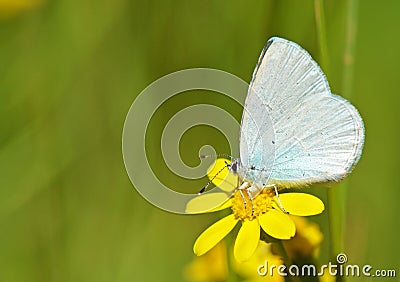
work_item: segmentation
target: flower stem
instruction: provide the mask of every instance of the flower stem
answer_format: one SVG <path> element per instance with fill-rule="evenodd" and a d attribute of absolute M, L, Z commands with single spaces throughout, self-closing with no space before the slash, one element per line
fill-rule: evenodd
<path fill-rule="evenodd" d="M 293 264 L 292 260 L 290 258 L 287 253 L 283 243 L 282 240 L 277 240 L 275 243 L 277 247 L 277 250 L 282 257 L 285 265 L 286 265 L 286 271 L 288 272 L 288 268 Z M 288 273 L 288 274 L 286 277 L 285 281 L 294 282 L 298 282 L 300 281 L 299 277 L 293 276 Z"/>
<path fill-rule="evenodd" d="M 281 240 L 278 240 L 275 242 L 279 253 L 282 257 L 284 261 L 284 263 L 288 268 L 292 263 L 292 262 L 288 255 L 284 246 Z"/>
<path fill-rule="evenodd" d="M 343 59 L 344 69 L 343 67 L 342 96 L 349 98 L 353 96 L 354 66 L 354 58 L 357 29 L 358 11 L 358 0 L 350 0 L 347 2 L 346 21 L 347 19 L 346 25 L 345 46 Z M 330 201 L 339 201 L 336 207 L 339 217 L 335 219 L 334 213 L 330 215 L 330 219 L 334 219 L 331 226 L 331 234 L 335 238 L 340 238 L 340 241 L 336 242 L 336 244 L 332 245 L 331 256 L 339 254 L 343 249 L 343 228 L 345 220 L 346 207 L 345 205 L 347 198 L 347 190 L 349 186 L 349 180 L 346 180 L 339 185 L 336 189 L 330 189 L 338 192 L 331 192 Z M 345 281 L 345 277 L 337 277 L 337 281 Z M 339 220 L 341 222 L 334 222 Z"/>
<path fill-rule="evenodd" d="M 346 37 L 344 55 L 343 61 L 344 65 L 343 78 L 343 83 L 342 88 L 343 94 L 346 98 L 350 98 L 353 91 L 354 63 L 354 58 L 356 38 L 357 32 L 358 10 L 358 0 L 349 0 L 347 3 L 347 10 Z"/>
<path fill-rule="evenodd" d="M 329 64 L 328 51 L 326 35 L 326 26 L 325 19 L 324 4 L 324 0 L 314 0 L 314 6 L 316 25 L 317 30 L 318 42 L 320 50 L 320 64 L 323 70 L 328 77 L 329 75 Z"/>
<path fill-rule="evenodd" d="M 343 240 L 342 235 L 343 227 L 343 223 L 345 208 L 346 189 L 347 187 L 346 183 L 342 183 L 334 187 L 330 187 L 328 191 L 328 210 L 330 237 L 330 257 L 335 258 L 337 254 L 341 253 L 343 249 Z"/>
<path fill-rule="evenodd" d="M 342 182 L 342 184 L 328 190 L 328 206 L 330 230 L 330 253 L 331 259 L 343 251 L 343 225 L 345 212 L 346 194 L 348 185 L 348 181 Z M 344 65 L 342 90 L 343 96 L 349 98 L 351 95 L 353 83 L 354 61 L 354 56 L 357 20 L 357 12 L 358 0 L 348 0 L 347 10 L 346 37 L 344 55 Z M 329 67 L 327 46 L 325 18 L 324 11 L 324 0 L 314 0 L 314 4 L 317 30 L 321 56 L 321 65 L 327 75 L 329 74 Z M 337 277 L 337 281 L 344 281 L 344 277 Z"/>
<path fill-rule="evenodd" d="M 342 234 L 342 225 L 344 214 L 345 193 L 344 195 L 345 188 L 343 185 L 328 189 L 328 213 L 329 219 L 330 241 L 330 257 L 334 258 L 336 254 L 340 253 L 343 247 Z M 324 6 L 324 0 L 314 0 L 315 17 L 320 51 L 320 60 L 321 66 L 328 78 L 329 77 L 328 46 L 327 48 L 326 29 Z M 339 276 L 336 281 L 340 281 Z"/>
<path fill-rule="evenodd" d="M 342 250 L 342 221 L 344 213 L 344 199 L 345 195 L 343 194 L 344 188 L 342 184 L 340 186 L 328 189 L 328 207 L 330 230 L 330 255 L 332 258 Z M 321 66 L 327 75 L 328 69 L 328 56 L 326 34 L 326 29 L 324 7 L 324 0 L 314 0 L 315 17 L 320 51 L 320 56 Z"/>

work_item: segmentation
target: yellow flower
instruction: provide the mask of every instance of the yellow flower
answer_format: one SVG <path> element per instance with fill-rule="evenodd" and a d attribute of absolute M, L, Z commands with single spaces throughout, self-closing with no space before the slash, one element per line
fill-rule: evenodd
<path fill-rule="evenodd" d="M 270 189 L 264 189 L 260 194 L 253 199 L 252 204 L 246 193 L 241 193 L 238 189 L 232 197 L 222 206 L 227 207 L 231 207 L 232 213 L 213 224 L 200 235 L 195 242 L 193 250 L 196 255 L 201 256 L 210 250 L 219 242 L 241 221 L 242 225 L 237 236 L 234 247 L 234 256 L 240 262 L 248 260 L 256 250 L 259 242 L 261 228 L 269 235 L 278 239 L 291 239 L 295 234 L 296 230 L 295 225 L 290 216 L 281 210 L 274 191 Z M 280 201 L 287 212 L 292 215 L 303 216 L 315 215 L 321 213 L 324 209 L 324 205 L 320 199 L 314 196 L 303 193 L 291 193 L 279 194 Z M 218 169 L 218 164 L 223 166 L 227 160 L 218 159 L 213 170 L 208 174 L 211 179 L 210 173 Z M 220 180 L 216 185 L 222 185 Z"/>
<path fill-rule="evenodd" d="M 226 247 L 224 243 L 220 242 L 208 253 L 201 257 L 197 257 L 192 261 L 185 267 L 184 272 L 185 281 L 196 282 L 213 282 L 226 281 L 228 274 L 228 265 L 227 260 Z"/>
<path fill-rule="evenodd" d="M 276 243 L 267 243 L 260 241 L 254 254 L 248 261 L 240 263 L 235 260 L 232 260 L 232 265 L 235 272 L 246 279 L 246 282 L 267 281 L 285 281 L 285 277 L 280 275 L 277 268 L 284 264 L 283 259 L 278 253 L 274 245 Z M 322 234 L 317 224 L 310 221 L 305 218 L 296 216 L 290 216 L 294 222 L 296 227 L 296 235 L 290 240 L 285 240 L 283 244 L 289 258 L 292 262 L 304 259 L 310 264 L 313 260 L 308 257 L 315 255 L 315 250 L 319 249 L 322 239 Z M 324 275 L 319 278 L 319 281 L 331 281 L 332 276 L 329 276 L 329 273 L 324 273 Z"/>
<path fill-rule="evenodd" d="M 319 228 L 317 224 L 306 219 L 302 217 L 295 216 L 291 216 L 291 218 L 294 222 L 296 226 L 296 233 L 295 237 L 291 240 L 284 241 L 284 245 L 289 257 L 293 259 L 299 259 L 311 257 L 315 258 L 318 256 L 319 248 L 321 244 L 323 239 L 323 235 Z"/>
<path fill-rule="evenodd" d="M 10 17 L 19 13 L 20 12 L 33 8 L 43 3 L 45 1 L 41 0 L 0 0 L 0 19 Z"/>
<path fill-rule="evenodd" d="M 324 268 L 323 275 L 319 277 L 319 281 L 322 282 L 333 282 L 337 281 L 336 276 L 331 275 L 328 269 L 329 268 Z"/>
<path fill-rule="evenodd" d="M 244 277 L 246 282 L 266 281 L 275 282 L 284 282 L 285 280 L 284 276 L 281 276 L 275 271 L 272 276 L 270 272 L 269 266 L 274 265 L 278 267 L 284 263 L 281 256 L 274 254 L 271 249 L 272 245 L 271 243 L 266 243 L 261 240 L 253 256 L 247 261 L 243 262 L 239 262 L 235 260 L 232 260 L 232 265 L 234 270 L 242 277 Z M 265 269 L 266 263 L 268 261 L 267 269 Z M 263 272 L 266 275 L 262 275 Z"/>
<path fill-rule="evenodd" d="M 218 187 L 216 192 L 209 193 L 205 193 L 189 201 L 186 206 L 186 212 L 191 214 L 211 212 L 231 207 L 231 203 L 232 202 L 228 201 L 232 193 L 236 189 L 238 182 L 238 177 L 229 172 L 229 171 L 226 167 L 226 162 L 230 164 L 230 161 L 223 159 L 217 159 L 214 164 L 210 166 L 207 172 L 208 177 L 211 179 L 213 184 Z"/>

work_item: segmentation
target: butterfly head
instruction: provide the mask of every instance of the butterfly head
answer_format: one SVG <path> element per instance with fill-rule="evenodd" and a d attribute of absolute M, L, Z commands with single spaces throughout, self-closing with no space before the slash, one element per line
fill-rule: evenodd
<path fill-rule="evenodd" d="M 232 174 L 237 175 L 238 172 L 240 168 L 239 165 L 240 167 L 239 160 L 237 159 L 232 159 L 232 161 L 229 165 L 227 162 L 227 166 L 229 170 Z"/>

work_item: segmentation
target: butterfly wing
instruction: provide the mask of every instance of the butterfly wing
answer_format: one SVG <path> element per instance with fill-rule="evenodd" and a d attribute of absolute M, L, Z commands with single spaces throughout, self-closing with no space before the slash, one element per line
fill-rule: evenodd
<path fill-rule="evenodd" d="M 242 119 L 240 141 L 240 158 L 243 166 L 252 166 L 256 168 L 255 172 L 246 172 L 245 177 L 257 183 L 273 183 L 283 187 L 295 187 L 315 183 L 337 181 L 349 174 L 361 156 L 364 139 L 364 129 L 361 117 L 356 109 L 347 100 L 332 94 L 325 76 L 320 68 L 307 52 L 295 43 L 279 38 L 272 38 L 268 42 L 261 55 L 250 85 Z"/>

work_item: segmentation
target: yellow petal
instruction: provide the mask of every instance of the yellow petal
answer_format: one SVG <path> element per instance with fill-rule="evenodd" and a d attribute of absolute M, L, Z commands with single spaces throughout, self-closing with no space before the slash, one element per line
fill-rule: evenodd
<path fill-rule="evenodd" d="M 221 205 L 209 211 L 209 212 L 213 212 L 218 211 L 229 208 L 233 207 L 232 206 L 232 199 L 230 199 L 226 201 Z"/>
<path fill-rule="evenodd" d="M 224 209 L 230 207 L 232 204 L 227 194 L 222 192 L 216 193 L 211 192 L 211 193 L 202 194 L 190 200 L 186 205 L 185 213 L 189 213 L 194 214 L 198 213 L 211 212 Z"/>
<path fill-rule="evenodd" d="M 277 271 L 278 270 L 274 269 L 274 275 L 270 277 L 271 271 L 270 266 L 274 265 L 278 266 L 282 264 L 282 260 L 281 256 L 273 253 L 271 248 L 272 244 L 259 241 L 258 247 L 255 252 L 250 259 L 244 262 L 239 262 L 235 259 L 230 262 L 234 271 L 242 277 L 246 277 L 246 282 L 264 282 L 285 282 L 284 276 L 278 275 Z M 261 265 L 266 266 L 268 271 L 268 277 L 263 277 L 258 275 L 257 271 Z M 263 268 L 258 271 L 264 271 L 267 270 Z M 264 264 L 268 264 L 267 266 Z"/>
<path fill-rule="evenodd" d="M 196 255 L 200 256 L 206 253 L 225 237 L 230 231 L 234 228 L 238 221 L 232 214 L 223 218 L 212 225 L 203 232 L 197 239 L 194 245 L 193 250 Z"/>
<path fill-rule="evenodd" d="M 260 226 L 258 220 L 252 220 L 250 221 L 244 221 L 237 236 L 234 247 L 234 255 L 236 260 L 240 262 L 247 261 L 254 253 L 258 245 L 260 236 Z"/>
<path fill-rule="evenodd" d="M 230 170 L 226 167 L 226 163 L 230 164 L 232 162 L 231 161 L 223 158 L 219 158 L 208 168 L 207 173 L 207 175 L 211 181 L 212 178 L 212 183 L 224 191 L 230 192 L 235 190 L 238 184 L 238 176 L 233 174 L 228 171 Z"/>
<path fill-rule="evenodd" d="M 303 216 L 309 216 L 319 214 L 324 210 L 324 203 L 318 198 L 312 195 L 304 193 L 286 193 L 278 195 L 284 208 L 287 212 L 292 215 Z M 274 197 L 275 202 L 278 200 Z"/>
<path fill-rule="evenodd" d="M 289 239 L 295 235 L 296 228 L 294 223 L 289 216 L 281 211 L 273 209 L 270 209 L 264 214 L 259 217 L 259 222 L 262 228 L 266 233 L 275 238 L 280 239 Z"/>

